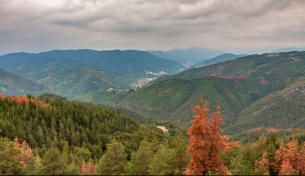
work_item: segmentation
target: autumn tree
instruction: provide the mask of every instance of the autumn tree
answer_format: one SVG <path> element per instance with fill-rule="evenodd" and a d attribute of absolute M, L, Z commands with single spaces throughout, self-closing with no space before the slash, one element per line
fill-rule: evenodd
<path fill-rule="evenodd" d="M 275 155 L 274 159 L 275 157 L 275 162 L 273 163 L 272 164 L 275 169 L 279 171 L 281 170 L 281 165 L 283 164 L 285 153 L 286 155 L 287 149 L 285 147 L 283 141 L 280 146 L 279 150 L 276 151 Z"/>
<path fill-rule="evenodd" d="M 298 166 L 298 170 L 301 175 L 305 175 L 305 143 L 304 143 L 301 150 L 300 151 L 300 156 L 299 161 L 300 161 Z"/>
<path fill-rule="evenodd" d="M 269 175 L 269 168 L 270 164 L 266 150 L 263 154 L 262 158 L 261 158 L 255 162 L 255 168 L 254 166 L 255 172 L 256 173 L 258 173 L 260 175 Z"/>
<path fill-rule="evenodd" d="M 299 170 L 299 168 L 300 160 L 299 162 L 300 157 L 301 157 L 299 152 L 298 149 L 297 141 L 294 139 L 294 135 L 292 139 L 287 145 L 288 147 L 286 154 L 284 156 L 284 161 L 289 161 L 290 164 L 293 169 L 298 170 Z"/>
<path fill-rule="evenodd" d="M 234 146 L 239 147 L 239 143 L 235 142 L 228 143 L 228 137 L 222 136 L 220 134 L 222 131 L 219 126 L 224 124 L 224 120 L 220 118 L 220 107 L 218 106 L 215 114 L 213 114 L 213 118 L 208 119 L 209 115 L 209 110 L 206 108 L 207 104 L 202 105 L 204 101 L 200 100 L 200 105 L 192 109 L 196 115 L 194 116 L 195 120 L 191 121 L 192 125 L 189 129 L 188 135 L 190 136 L 189 145 L 187 150 L 187 154 L 192 156 L 185 174 L 190 175 L 200 175 L 217 174 L 224 175 L 228 173 L 227 169 L 218 155 L 223 151 L 228 152 L 232 152 Z"/>
<path fill-rule="evenodd" d="M 15 148 L 15 147 L 14 143 L 10 141 L 6 138 L 0 138 L 0 174 L 9 175 L 20 175 L 25 174 L 25 170 L 20 161 L 16 156 L 21 154 L 20 150 Z"/>
<path fill-rule="evenodd" d="M 78 166 L 78 173 L 81 175 L 94 175 L 96 171 L 96 167 L 92 162 L 88 162 L 87 164 L 83 161 L 82 160 L 82 164 Z"/>
<path fill-rule="evenodd" d="M 283 161 L 283 162 L 281 166 L 281 169 L 279 173 L 279 175 L 298 175 L 298 172 L 292 168 L 292 167 L 289 161 L 287 160 Z"/>

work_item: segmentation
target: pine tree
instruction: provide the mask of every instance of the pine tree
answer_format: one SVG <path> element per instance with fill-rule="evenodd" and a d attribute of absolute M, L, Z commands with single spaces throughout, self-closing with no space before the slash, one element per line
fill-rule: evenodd
<path fill-rule="evenodd" d="M 269 167 L 270 165 L 268 157 L 266 152 L 266 150 L 263 154 L 262 158 L 261 158 L 255 162 L 255 168 L 254 166 L 255 172 L 256 173 L 258 173 L 260 175 L 270 175 L 269 172 Z"/>
<path fill-rule="evenodd" d="M 276 151 L 274 159 L 275 159 L 275 162 L 273 163 L 272 164 L 276 170 L 280 171 L 281 169 L 281 165 L 283 164 L 285 153 L 286 155 L 287 149 L 285 147 L 283 141 L 280 146 L 279 150 Z"/>
<path fill-rule="evenodd" d="M 305 175 L 305 143 L 304 143 L 300 152 L 300 156 L 299 161 L 300 161 L 298 165 L 298 170 L 301 175 Z"/>
<path fill-rule="evenodd" d="M 290 164 L 293 169 L 298 170 L 300 162 L 300 158 L 301 158 L 300 154 L 298 150 L 297 142 L 294 138 L 294 135 L 292 139 L 287 145 L 288 147 L 286 154 L 284 156 L 284 161 L 289 161 Z"/>
<path fill-rule="evenodd" d="M 151 164 L 153 156 L 153 154 L 149 144 L 146 140 L 143 140 L 140 145 L 138 151 L 132 153 L 131 158 L 130 165 L 128 169 L 130 171 L 127 173 L 134 175 L 148 175 L 149 165 Z"/>
<path fill-rule="evenodd" d="M 183 175 L 184 170 L 185 171 L 190 160 L 190 157 L 188 156 L 187 155 L 185 151 L 186 151 L 188 147 L 187 144 L 187 140 L 185 136 L 184 137 L 184 133 L 180 133 L 179 135 L 175 137 L 174 141 L 172 142 L 174 155 L 174 161 L 173 166 L 175 171 L 175 175 Z"/>
<path fill-rule="evenodd" d="M 88 175 L 87 171 L 87 167 L 85 162 L 83 160 L 82 163 L 79 167 L 78 165 L 78 173 L 81 175 Z"/>
<path fill-rule="evenodd" d="M 116 175 L 123 174 L 124 172 L 124 166 L 127 159 L 127 155 L 125 152 L 123 145 L 117 142 L 114 142 L 110 144 L 107 144 L 107 150 L 101 159 L 100 159 L 97 171 L 97 174 L 102 175 Z"/>
<path fill-rule="evenodd" d="M 169 148 L 168 144 L 161 144 L 157 152 L 154 156 L 152 161 L 149 167 L 149 174 L 152 175 L 174 175 L 175 173 L 175 168 L 171 167 L 176 165 L 174 165 L 174 160 L 177 158 L 174 158 L 174 150 L 170 148 Z"/>
<path fill-rule="evenodd" d="M 228 156 L 229 163 L 228 168 L 230 172 L 234 175 L 251 175 L 253 171 L 253 167 L 250 163 L 250 161 L 246 160 L 243 158 L 243 154 L 239 151 L 238 152 L 236 155 L 237 156 Z"/>
<path fill-rule="evenodd" d="M 42 166 L 42 170 L 41 168 L 40 174 L 49 175 L 63 175 L 68 174 L 67 170 L 66 163 L 64 163 L 62 157 L 61 158 L 61 153 L 58 149 L 53 146 L 46 152 L 46 153 L 42 161 L 41 160 Z"/>
<path fill-rule="evenodd" d="M 25 170 L 21 163 L 20 162 L 19 158 L 16 156 L 21 154 L 20 150 L 17 148 L 16 150 L 14 143 L 10 141 L 6 138 L 0 138 L 0 173 L 6 175 L 20 175 L 25 174 Z"/>
<path fill-rule="evenodd" d="M 292 167 L 289 161 L 287 160 L 283 161 L 283 162 L 281 166 L 281 169 L 279 173 L 279 175 L 298 175 L 298 172 L 292 168 Z"/>
<path fill-rule="evenodd" d="M 87 171 L 88 175 L 94 175 L 96 171 L 96 164 L 95 166 L 92 162 L 88 162 L 87 165 Z"/>
<path fill-rule="evenodd" d="M 228 138 L 220 135 L 221 130 L 219 126 L 225 123 L 220 117 L 220 107 L 218 106 L 217 110 L 212 119 L 208 120 L 209 113 L 208 115 L 209 110 L 206 108 L 207 104 L 205 104 L 201 107 L 197 106 L 191 110 L 196 113 L 195 120 L 191 121 L 192 125 L 189 129 L 188 135 L 190 136 L 189 145 L 187 152 L 188 155 L 192 155 L 192 157 L 185 174 L 190 175 L 197 175 L 218 174 L 223 175 L 227 174 L 227 170 L 219 156 L 220 152 L 224 151 L 228 152 L 232 152 L 234 146 L 239 146 L 239 144 L 235 142 L 233 143 L 228 143 Z M 200 99 L 200 104 L 204 103 Z"/>

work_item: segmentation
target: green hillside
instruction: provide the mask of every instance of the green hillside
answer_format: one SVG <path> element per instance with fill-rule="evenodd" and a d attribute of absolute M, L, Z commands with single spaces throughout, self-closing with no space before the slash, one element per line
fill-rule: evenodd
<path fill-rule="evenodd" d="M 293 83 L 283 90 L 273 93 L 268 96 L 261 99 L 251 105 L 240 112 L 237 118 L 237 123 L 231 126 L 224 129 L 230 134 L 234 134 L 254 128 L 265 127 L 280 129 L 291 128 L 296 128 L 305 129 L 305 95 L 304 91 L 305 85 L 305 76 L 295 80 Z"/>
<path fill-rule="evenodd" d="M 302 75 L 303 71 L 301 68 L 304 64 L 304 52 L 289 52 L 287 53 L 270 53 L 259 55 L 251 55 L 211 65 L 206 67 L 196 68 L 191 69 L 172 76 L 166 77 L 165 79 L 181 78 L 186 79 L 201 78 L 209 75 L 213 75 L 223 77 L 232 77 L 244 75 L 251 71 L 258 69 L 260 73 L 264 73 L 266 75 L 270 75 L 269 70 L 279 75 L 272 75 L 275 76 L 285 76 L 292 77 L 290 76 L 296 77 Z"/>
<path fill-rule="evenodd" d="M 51 90 L 46 86 L 42 84 L 36 83 L 36 82 L 22 77 L 4 70 L 2 69 L 0 69 L 0 93 L 1 93 L 6 96 L 17 95 L 25 95 L 29 94 L 36 95 L 46 92 L 50 92 Z"/>
<path fill-rule="evenodd" d="M 148 71 L 155 72 L 163 71 L 171 73 L 176 73 L 180 68 L 184 67 L 175 61 L 170 61 L 165 59 L 159 58 L 147 52 L 141 51 L 131 50 L 123 51 L 119 50 L 103 51 L 99 51 L 82 49 L 80 50 L 56 50 L 40 53 L 39 54 L 41 55 L 53 57 L 80 61 L 88 64 L 93 65 L 102 70 L 114 71 L 126 73 L 131 74 L 144 74 Z"/>
<path fill-rule="evenodd" d="M 30 102 L 29 104 L 22 104 L 6 99 L 2 100 L 0 96 L 0 110 L 1 114 L 0 119 L 0 136 L 4 136 L 12 139 L 17 135 L 20 141 L 26 140 L 32 148 L 49 148 L 54 145 L 62 149 L 66 142 L 71 147 L 76 148 L 81 147 L 91 155 L 89 157 L 93 159 L 98 159 L 106 148 L 106 144 L 115 139 L 124 145 L 126 151 L 129 155 L 138 148 L 140 143 L 144 138 L 149 139 L 156 137 L 162 140 L 167 138 L 167 136 L 139 124 L 133 120 L 122 115 L 99 107 L 87 107 L 75 102 L 64 102 L 59 99 L 53 99 L 50 105 L 46 104 L 32 103 L 37 101 Z"/>
<path fill-rule="evenodd" d="M 118 90 L 111 87 L 104 90 L 92 92 L 88 94 L 81 97 L 77 98 L 77 100 L 88 102 L 91 102 L 95 104 L 107 104 L 111 98 L 111 97 L 115 95 L 120 92 Z"/>
<path fill-rule="evenodd" d="M 247 56 L 245 54 L 239 55 L 232 54 L 228 53 L 224 53 L 226 54 L 222 54 L 213 58 L 198 62 L 199 63 L 194 64 L 191 68 L 198 68 L 210 65 L 221 62 L 234 59 L 241 57 Z"/>
<path fill-rule="evenodd" d="M 156 70 L 157 71 L 164 71 L 170 74 L 176 73 L 177 72 L 181 69 L 182 69 L 186 68 L 174 60 L 167 60 L 153 55 L 148 52 L 143 51 L 131 50 L 124 50 L 124 52 L 125 52 L 144 61 L 148 66 Z"/>
<path fill-rule="evenodd" d="M 13 53 L 5 55 L 4 55 L 0 57 L 0 68 L 4 69 L 22 76 L 25 76 L 29 74 L 34 74 L 30 72 L 41 70 L 51 67 L 61 67 L 79 69 L 96 69 L 95 67 L 91 65 L 85 64 L 79 61 L 75 61 L 66 59 L 60 59 L 52 57 L 39 55 L 38 54 L 20 53 Z"/>
<path fill-rule="evenodd" d="M 36 71 L 35 74 L 29 74 L 28 77 L 38 81 L 39 82 L 46 85 L 51 89 L 53 93 L 65 96 L 70 99 L 76 98 L 82 96 L 91 92 L 104 89 L 111 86 L 116 86 L 116 84 L 109 80 L 109 77 L 104 73 L 95 70 L 81 69 L 66 68 L 56 67 L 52 67 L 47 69 Z"/>
<path fill-rule="evenodd" d="M 98 71 L 95 67 L 91 65 L 85 64 L 79 61 L 70 60 L 66 59 L 60 59 L 36 54 L 20 53 L 15 53 L 6 55 L 0 57 L 0 68 L 2 68 L 32 80 L 36 81 L 49 87 L 50 91 L 57 94 L 65 96 L 68 98 L 75 98 L 89 93 L 93 91 L 101 90 L 111 86 L 117 86 L 124 88 L 129 88 L 128 83 L 129 80 L 123 81 L 122 76 L 116 74 L 103 71 Z M 119 82 L 118 85 L 114 82 Z"/>
<path fill-rule="evenodd" d="M 291 53 L 268 54 L 248 56 L 202 68 L 188 70 L 173 77 L 192 78 L 194 79 L 171 79 L 162 81 L 140 88 L 126 92 L 117 93 L 107 101 L 109 97 L 101 103 L 105 103 L 123 106 L 125 108 L 145 114 L 152 118 L 178 122 L 179 123 L 188 126 L 193 114 L 189 109 L 197 104 L 199 99 L 201 98 L 209 102 L 210 109 L 214 109 L 217 105 L 221 106 L 222 116 L 226 123 L 224 132 L 228 134 L 234 134 L 258 127 L 291 128 L 304 128 L 302 119 L 303 107 L 302 96 L 291 94 L 289 100 L 284 96 L 267 96 L 277 91 L 284 90 L 300 82 L 301 77 L 305 76 L 305 52 L 289 52 Z M 257 115 L 254 110 L 259 111 L 261 115 Z M 208 76 L 213 73 L 218 76 Z M 301 99 L 296 102 L 295 99 Z M 274 107 L 269 110 L 268 107 Z"/>
<path fill-rule="evenodd" d="M 273 91 L 276 90 L 277 86 L 273 87 L 271 86 L 265 87 L 260 84 L 260 80 L 256 78 L 239 80 L 236 85 L 236 80 L 213 78 L 207 78 L 205 79 L 197 79 L 187 80 L 175 79 L 162 81 L 146 87 L 125 93 L 118 94 L 111 98 L 110 102 L 147 115 L 159 119 L 175 121 L 188 126 L 193 114 L 189 109 L 197 104 L 199 99 L 201 98 L 208 101 L 210 109 L 215 109 L 218 104 L 222 106 L 222 113 L 227 125 L 233 125 L 235 118 L 240 111 L 250 105 L 251 103 Z"/>

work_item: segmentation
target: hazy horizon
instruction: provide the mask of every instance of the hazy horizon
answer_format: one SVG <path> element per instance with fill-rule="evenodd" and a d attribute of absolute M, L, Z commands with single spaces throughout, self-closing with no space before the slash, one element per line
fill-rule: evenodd
<path fill-rule="evenodd" d="M 304 33 L 305 23 L 305 1 L 299 0 L 263 0 L 251 1 L 243 0 L 239 1 L 221 0 L 197 0 L 193 1 L 179 0 L 172 1 L 154 0 L 106 0 L 102 1 L 90 0 L 10 0 L 1 1 L 0 12 L 0 55 L 15 52 L 25 52 L 34 53 L 58 49 L 78 49 L 111 50 L 115 49 L 158 50 L 167 51 L 173 49 L 184 49 L 192 47 L 200 47 L 232 53 L 239 54 L 263 53 L 282 48 L 291 47 L 301 48 L 305 47 L 305 37 Z"/>

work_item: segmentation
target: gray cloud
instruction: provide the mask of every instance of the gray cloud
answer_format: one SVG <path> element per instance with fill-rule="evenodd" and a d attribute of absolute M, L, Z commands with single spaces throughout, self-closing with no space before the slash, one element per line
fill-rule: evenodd
<path fill-rule="evenodd" d="M 305 16 L 305 2 L 301 0 L 258 0 L 254 1 L 244 0 L 198 0 L 194 1 L 182 0 L 170 1 L 156 0 L 45 0 L 2 0 L 0 7 L 0 54 L 19 51 L 36 52 L 58 48 L 63 49 L 89 48 L 102 50 L 107 49 L 158 49 L 165 50 L 175 48 L 184 48 L 194 46 L 200 46 L 218 49 L 230 49 L 234 46 L 234 51 L 245 51 L 251 49 L 255 50 L 261 47 L 271 47 L 305 46 L 304 38 Z"/>

